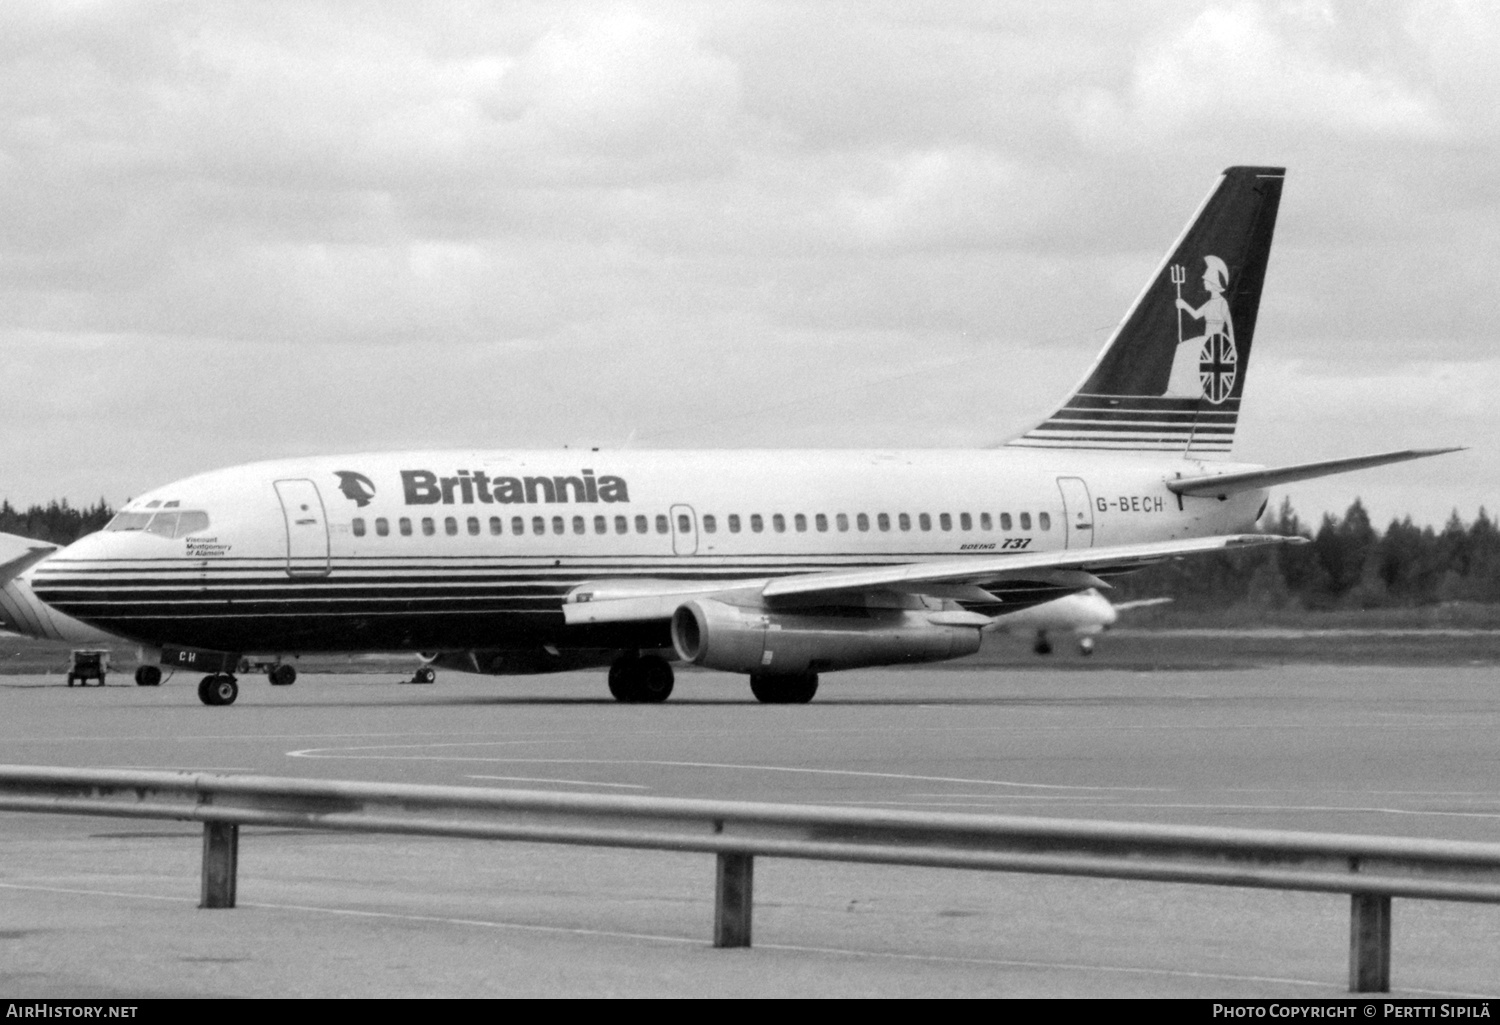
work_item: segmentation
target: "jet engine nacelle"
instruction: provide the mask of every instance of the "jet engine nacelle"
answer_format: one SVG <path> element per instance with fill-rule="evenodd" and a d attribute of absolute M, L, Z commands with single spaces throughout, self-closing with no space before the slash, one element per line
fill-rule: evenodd
<path fill-rule="evenodd" d="M 982 637 L 974 626 L 941 625 L 932 623 L 927 613 L 889 609 L 852 609 L 850 615 L 786 613 L 743 608 L 712 599 L 698 599 L 684 603 L 673 613 L 671 633 L 676 652 L 685 661 L 717 670 L 762 675 L 796 674 L 911 662 L 931 662 L 961 657 L 978 651 Z"/>

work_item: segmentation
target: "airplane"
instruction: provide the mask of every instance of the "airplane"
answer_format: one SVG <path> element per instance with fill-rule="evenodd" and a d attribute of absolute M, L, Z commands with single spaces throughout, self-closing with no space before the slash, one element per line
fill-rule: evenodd
<path fill-rule="evenodd" d="M 1096 636 L 1114 627 L 1120 612 L 1138 608 L 1170 603 L 1173 598 L 1163 597 L 1112 603 L 1094 587 L 1014 612 L 995 617 L 993 631 L 1033 636 L 1033 652 L 1045 656 L 1053 652 L 1052 634 L 1071 633 L 1076 636 L 1080 654 L 1087 656 L 1093 654 Z"/>
<path fill-rule="evenodd" d="M 427 665 L 504 676 L 608 666 L 608 690 L 621 703 L 663 702 L 674 688 L 674 661 L 747 676 L 755 699 L 773 704 L 810 702 L 824 673 L 860 667 L 949 660 L 974 652 L 997 617 L 1083 590 L 1159 560 L 1296 540 L 1253 532 L 1274 485 L 1453 451 L 1409 450 L 1271 468 L 1229 462 L 1284 176 L 1282 168 L 1236 166 L 1220 175 L 1075 390 L 1034 426 L 1000 446 L 976 450 L 418 451 L 281 459 L 216 470 L 156 488 L 128 502 L 104 529 L 53 552 L 33 545 L 0 566 L 0 612 L 12 629 L 67 639 L 124 638 L 160 657 L 138 671 L 138 684 L 159 684 L 162 666 L 202 671 L 198 697 L 208 706 L 234 703 L 240 664 L 269 664 L 271 684 L 292 683 L 300 655 L 397 651 L 422 653 Z"/>

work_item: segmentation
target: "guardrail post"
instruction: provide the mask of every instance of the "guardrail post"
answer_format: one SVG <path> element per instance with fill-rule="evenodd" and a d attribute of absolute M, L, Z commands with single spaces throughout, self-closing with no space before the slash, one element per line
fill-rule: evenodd
<path fill-rule="evenodd" d="M 722 948 L 751 946 L 751 932 L 753 901 L 753 855 L 735 852 L 719 852 L 717 856 L 715 921 L 714 926 L 714 946 Z"/>
<path fill-rule="evenodd" d="M 236 900 L 238 823 L 210 821 L 204 824 L 204 834 L 200 908 L 234 908 Z"/>
<path fill-rule="evenodd" d="M 1390 985 L 1391 897 L 1387 895 L 1354 893 L 1352 897 L 1349 981 L 1350 991 L 1360 993 L 1389 993 Z"/>

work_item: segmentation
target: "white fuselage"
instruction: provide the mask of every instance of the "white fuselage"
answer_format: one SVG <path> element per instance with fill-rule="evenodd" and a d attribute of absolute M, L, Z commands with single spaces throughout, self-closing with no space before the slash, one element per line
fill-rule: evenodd
<path fill-rule="evenodd" d="M 561 600 L 580 583 L 621 579 L 736 580 L 845 568 L 1222 535 L 1251 530 L 1267 496 L 1257 490 L 1218 498 L 1178 498 L 1163 483 L 1174 477 L 1240 468 L 1148 453 L 998 449 L 974 451 L 450 451 L 362 454 L 257 463 L 211 472 L 153 490 L 129 503 L 108 530 L 83 538 L 12 580 L 58 613 L 140 643 L 233 651 L 459 650 L 563 643 L 625 648 L 665 642 L 624 629 L 583 631 L 563 624 Z"/>

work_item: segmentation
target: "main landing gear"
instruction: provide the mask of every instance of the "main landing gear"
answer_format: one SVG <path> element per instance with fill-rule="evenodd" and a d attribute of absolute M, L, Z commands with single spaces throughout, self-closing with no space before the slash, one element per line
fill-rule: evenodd
<path fill-rule="evenodd" d="M 609 670 L 608 683 L 611 694 L 621 703 L 657 703 L 665 701 L 672 692 L 674 684 L 674 673 L 669 663 L 660 656 L 628 654 L 616 660 Z"/>
<path fill-rule="evenodd" d="M 762 703 L 773 704 L 807 703 L 811 701 L 817 691 L 819 679 L 815 672 L 795 675 L 767 675 L 751 674 L 750 679 L 750 687 L 755 698 Z"/>
<path fill-rule="evenodd" d="M 203 677 L 198 688 L 198 696 L 205 705 L 220 706 L 232 704 L 238 696 L 238 685 L 234 676 L 227 674 L 216 674 Z"/>

